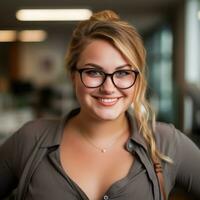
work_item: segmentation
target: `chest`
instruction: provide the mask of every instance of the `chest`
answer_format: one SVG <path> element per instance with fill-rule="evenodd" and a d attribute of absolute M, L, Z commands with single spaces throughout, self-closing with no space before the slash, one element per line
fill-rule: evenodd
<path fill-rule="evenodd" d="M 45 157 L 33 174 L 31 180 L 26 198 L 27 200 L 31 199 L 32 200 L 40 199 L 47 200 L 52 199 L 66 200 L 64 199 L 76 200 L 80 199 L 85 200 L 91 200 L 102 199 L 106 196 L 110 198 L 107 199 L 126 200 L 143 199 L 150 200 L 154 199 L 153 195 L 151 182 L 148 180 L 148 176 L 146 170 L 140 162 L 135 158 L 134 163 L 128 173 L 128 176 L 126 176 L 114 183 L 109 188 L 105 188 L 100 191 L 99 187 L 101 182 L 96 182 L 94 177 L 92 186 L 87 185 L 88 191 L 85 190 L 84 186 L 78 186 L 74 182 L 63 169 L 60 165 L 58 159 L 58 151 L 55 151 Z M 110 177 L 103 177 L 102 183 L 109 178 Z M 79 171 L 83 171 L 80 168 Z M 87 182 L 87 178 L 86 176 L 86 184 Z"/>
<path fill-rule="evenodd" d="M 134 157 L 128 152 L 122 149 L 113 150 L 109 150 L 109 151 L 105 153 L 95 150 L 91 152 L 86 149 L 78 149 L 68 146 L 70 145 L 64 145 L 66 146 L 60 149 L 60 159 L 62 167 L 66 173 L 84 192 L 90 199 L 96 200 L 101 199 L 102 195 L 116 182 L 126 177 L 130 171 L 132 166 L 134 165 Z"/>

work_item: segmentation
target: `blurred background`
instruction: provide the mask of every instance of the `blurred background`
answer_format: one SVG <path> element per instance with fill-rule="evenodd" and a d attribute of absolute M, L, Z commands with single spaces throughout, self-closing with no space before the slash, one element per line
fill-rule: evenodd
<path fill-rule="evenodd" d="M 128 21 L 137 28 L 143 38 L 147 51 L 148 80 L 149 84 L 148 93 L 148 97 L 157 112 L 158 120 L 174 124 L 178 128 L 194 140 L 199 146 L 200 142 L 200 30 L 200 0 L 114 0 L 95 0 L 91 1 L 87 0 L 83 1 L 79 0 L 59 0 L 55 1 L 51 0 L 19 0 L 15 1 L 7 0 L 1 0 L 0 3 L 0 143 L 27 121 L 40 117 L 58 117 L 62 116 L 69 110 L 77 105 L 73 92 L 70 81 L 65 72 L 65 55 L 72 31 L 79 20 L 83 20 L 79 17 L 87 18 L 91 13 L 105 9 L 111 9 L 118 13 L 123 19 Z M 28 9 L 86 9 L 75 11 L 75 17 L 72 12 L 68 16 L 64 16 L 60 19 L 53 19 L 53 14 L 47 14 L 42 10 L 32 15 Z M 193 199 L 185 194 L 180 199 Z M 175 192 L 170 199 L 179 199 Z M 44 14 L 45 19 L 39 20 L 40 14 Z M 64 11 L 65 14 L 72 11 Z M 71 17 L 69 19 L 63 17 Z"/>

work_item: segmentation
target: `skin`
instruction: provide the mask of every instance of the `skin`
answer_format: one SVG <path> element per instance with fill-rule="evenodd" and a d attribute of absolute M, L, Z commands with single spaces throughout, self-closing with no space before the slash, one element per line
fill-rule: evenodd
<path fill-rule="evenodd" d="M 109 77 L 100 88 L 86 88 L 81 81 L 78 71 L 72 74 L 72 79 L 77 98 L 80 104 L 81 110 L 79 114 L 69 120 L 65 127 L 63 136 L 60 147 L 60 159 L 63 168 L 68 175 L 82 190 L 88 197 L 90 199 L 97 200 L 102 199 L 102 195 L 106 192 L 111 185 L 117 181 L 123 178 L 127 175 L 134 160 L 134 156 L 132 155 L 124 149 L 124 145 L 129 137 L 130 135 L 129 126 L 124 113 L 132 102 L 134 95 L 134 86 L 125 90 L 120 90 L 115 87 Z M 123 69 L 131 69 L 127 61 L 115 47 L 103 40 L 92 40 L 86 47 L 81 54 L 76 68 L 84 68 L 88 63 L 97 65 L 102 68 L 102 70 L 108 73 L 112 73 L 120 66 L 124 66 Z M 113 143 L 106 153 L 102 153 L 85 139 L 83 135 L 87 136 L 93 143 L 102 148 L 109 147 L 109 143 Z M 109 102 L 101 99 L 110 99 Z"/>
<path fill-rule="evenodd" d="M 77 120 L 83 124 L 87 124 L 87 122 L 91 122 L 89 127 L 90 129 L 94 128 L 90 125 L 94 124 L 95 130 L 96 133 L 96 128 L 98 125 L 102 136 L 102 129 L 107 129 L 106 133 L 107 132 L 111 132 L 113 135 L 113 127 L 119 128 L 124 126 L 121 125 L 126 123 L 125 112 L 133 101 L 134 93 L 134 86 L 128 89 L 123 90 L 121 89 L 117 89 L 113 84 L 110 77 L 108 77 L 102 86 L 98 88 L 86 88 L 82 83 L 78 72 L 76 72 L 72 75 L 72 79 L 74 86 L 75 92 L 81 108 L 81 111 L 79 115 Z M 87 67 L 88 63 L 92 64 L 97 65 L 102 68 L 103 72 L 112 73 L 118 69 L 118 67 L 122 67 L 119 69 L 130 69 L 129 63 L 126 60 L 122 55 L 116 48 L 106 41 L 102 40 L 94 40 L 88 44 L 88 45 L 81 54 L 79 60 L 77 64 L 77 68 L 81 69 Z M 101 99 L 109 99 L 113 102 L 106 102 Z M 89 131 L 87 126 L 87 133 L 95 132 L 91 130 Z"/>

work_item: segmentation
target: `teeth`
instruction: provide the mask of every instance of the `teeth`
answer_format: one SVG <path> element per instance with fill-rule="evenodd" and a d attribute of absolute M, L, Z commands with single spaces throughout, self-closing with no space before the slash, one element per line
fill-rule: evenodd
<path fill-rule="evenodd" d="M 98 99 L 101 101 L 107 103 L 115 102 L 117 99 L 117 98 L 110 99 L 100 98 Z"/>

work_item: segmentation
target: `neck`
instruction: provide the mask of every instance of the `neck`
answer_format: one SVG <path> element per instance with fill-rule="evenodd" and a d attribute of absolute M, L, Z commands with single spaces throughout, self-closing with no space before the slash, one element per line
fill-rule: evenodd
<path fill-rule="evenodd" d="M 108 140 L 116 136 L 121 134 L 127 130 L 128 130 L 128 124 L 127 120 L 125 116 L 125 113 L 118 117 L 117 119 L 113 120 L 98 120 L 89 116 L 84 115 L 84 113 L 80 112 L 74 119 L 74 125 L 79 129 L 78 131 L 86 135 L 92 139 L 97 140 L 102 140 L 100 141 L 107 140 Z"/>

